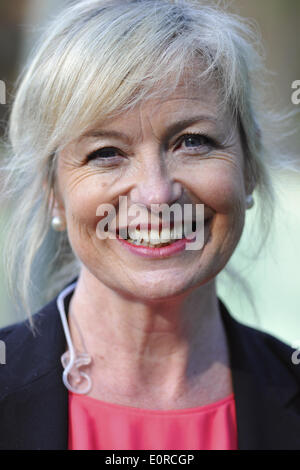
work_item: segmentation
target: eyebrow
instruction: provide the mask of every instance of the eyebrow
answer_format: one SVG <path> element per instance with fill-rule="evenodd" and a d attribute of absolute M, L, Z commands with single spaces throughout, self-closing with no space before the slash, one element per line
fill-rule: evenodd
<path fill-rule="evenodd" d="M 118 131 L 108 130 L 99 130 L 95 129 L 87 132 L 82 136 L 83 138 L 92 137 L 110 137 L 122 139 L 127 140 L 130 138 L 125 134 L 123 133 Z"/>
<path fill-rule="evenodd" d="M 217 123 L 217 119 L 213 116 L 207 115 L 199 115 L 188 119 L 184 119 L 176 122 L 170 125 L 163 134 L 163 140 L 168 140 L 169 138 L 195 123 L 204 121 L 209 122 Z"/>
<path fill-rule="evenodd" d="M 217 119 L 213 116 L 209 115 L 198 115 L 191 118 L 177 121 L 169 126 L 163 134 L 162 137 L 163 140 L 168 140 L 172 136 L 195 123 L 204 121 L 209 122 L 217 123 Z M 108 138 L 116 138 L 125 141 L 129 143 L 132 139 L 126 134 L 122 132 L 113 130 L 105 130 L 95 129 L 85 133 L 81 138 L 87 138 L 92 137 L 97 138 L 101 137 Z"/>

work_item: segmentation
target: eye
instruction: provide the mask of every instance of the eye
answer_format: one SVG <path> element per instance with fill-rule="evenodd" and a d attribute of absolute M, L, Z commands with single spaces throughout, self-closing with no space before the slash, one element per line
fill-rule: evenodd
<path fill-rule="evenodd" d="M 183 149 L 197 150 L 202 149 L 206 149 L 204 150 L 210 149 L 217 146 L 216 142 L 211 138 L 203 134 L 195 133 L 191 133 L 181 136 L 177 144 L 177 148 L 183 146 Z"/>
<path fill-rule="evenodd" d="M 119 157 L 120 157 L 120 152 L 117 148 L 111 147 L 106 147 L 98 149 L 87 156 L 87 160 L 89 161 L 98 159 L 103 161 L 105 160 L 109 161 L 114 160 Z"/>

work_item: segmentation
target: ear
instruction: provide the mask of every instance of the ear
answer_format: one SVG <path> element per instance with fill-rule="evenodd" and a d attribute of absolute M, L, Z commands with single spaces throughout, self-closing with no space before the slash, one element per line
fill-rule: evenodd
<path fill-rule="evenodd" d="M 250 177 L 251 178 L 246 178 L 245 185 L 245 189 L 246 195 L 252 195 L 254 190 L 255 190 L 256 184 L 256 182 L 252 176 L 252 178 Z"/>
<path fill-rule="evenodd" d="M 247 157 L 246 164 L 244 169 L 244 173 L 245 191 L 246 195 L 251 195 L 255 189 L 257 185 L 257 176 L 258 170 L 254 161 L 250 160 Z"/>
<path fill-rule="evenodd" d="M 61 195 L 59 193 L 56 187 L 49 189 L 47 184 L 48 183 L 44 182 L 43 187 L 47 200 L 49 213 L 51 217 L 55 217 L 59 216 L 60 217 L 65 218 L 65 211 L 64 206 Z"/>
<path fill-rule="evenodd" d="M 246 196 L 251 195 L 257 185 L 258 180 L 259 170 L 258 166 L 255 160 L 250 155 L 250 150 L 247 141 L 246 135 L 242 121 L 239 114 L 238 121 L 238 126 L 240 134 L 241 143 L 243 151 L 244 161 L 244 167 L 243 171 L 245 190 Z M 255 121 L 254 126 L 254 133 L 253 137 L 255 141 L 257 149 L 261 147 L 261 132 L 259 127 Z"/>
<path fill-rule="evenodd" d="M 50 193 L 49 197 L 51 216 L 51 225 L 52 229 L 58 232 L 65 232 L 67 228 L 65 212 L 64 207 L 59 198 L 55 196 L 55 193 L 53 189 L 52 189 Z"/>

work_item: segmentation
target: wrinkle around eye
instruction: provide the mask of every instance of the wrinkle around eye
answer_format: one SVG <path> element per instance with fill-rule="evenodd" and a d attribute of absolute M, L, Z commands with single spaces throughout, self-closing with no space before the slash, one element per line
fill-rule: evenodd
<path fill-rule="evenodd" d="M 236 153 L 228 154 L 224 154 L 224 152 L 217 152 L 210 155 L 210 159 L 214 159 L 219 161 L 223 161 L 225 162 L 239 171 L 242 170 L 242 162 L 241 162 L 238 154 Z"/>
<path fill-rule="evenodd" d="M 243 164 L 238 152 L 230 153 L 225 153 L 224 150 L 212 149 L 208 149 L 210 150 L 200 152 L 198 151 L 192 152 L 188 152 L 182 151 L 183 155 L 182 165 L 186 165 L 201 164 L 201 162 L 211 162 L 211 164 L 218 164 L 218 161 L 222 166 L 222 163 L 228 167 L 234 168 L 236 170 L 240 173 L 242 170 Z"/>
<path fill-rule="evenodd" d="M 103 171 L 99 171 L 96 167 L 93 168 L 89 166 L 85 165 L 80 167 L 81 168 L 76 167 L 72 169 L 72 173 L 68 175 L 67 179 L 68 183 L 66 187 L 63 177 L 60 182 L 61 186 L 65 188 L 69 192 L 71 192 L 79 186 L 83 184 L 87 184 L 91 185 L 91 178 L 96 178 L 102 175 L 106 175 L 110 176 L 109 172 L 104 168 Z M 89 181 L 88 184 L 87 180 Z"/>

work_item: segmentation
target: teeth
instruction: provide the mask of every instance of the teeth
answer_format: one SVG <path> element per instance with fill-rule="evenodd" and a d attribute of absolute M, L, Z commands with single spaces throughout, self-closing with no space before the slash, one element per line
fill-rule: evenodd
<path fill-rule="evenodd" d="M 136 245 L 149 246 L 154 246 L 170 244 L 174 240 L 182 238 L 182 227 L 177 226 L 171 229 L 167 228 L 163 228 L 161 231 L 154 229 L 150 231 L 143 229 L 145 230 L 129 229 L 129 236 L 128 241 Z"/>
<path fill-rule="evenodd" d="M 149 242 L 150 240 L 150 238 L 148 230 L 142 230 L 140 231 L 141 237 L 144 241 Z"/>
<path fill-rule="evenodd" d="M 150 231 L 150 235 L 149 240 L 154 244 L 159 244 L 161 239 L 160 233 L 159 230 L 153 229 Z"/>
<path fill-rule="evenodd" d="M 182 231 L 182 226 L 176 226 L 171 229 L 171 238 L 174 239 L 181 239 L 183 234 L 182 233 L 183 229 Z"/>
<path fill-rule="evenodd" d="M 163 228 L 160 235 L 161 243 L 166 243 L 170 241 L 172 237 L 171 236 L 172 229 L 171 232 L 169 228 Z"/>
<path fill-rule="evenodd" d="M 130 229 L 128 234 L 131 240 L 139 241 L 140 240 L 143 238 L 141 233 L 140 231 L 135 229 L 136 230 Z"/>
<path fill-rule="evenodd" d="M 165 246 L 169 244 L 171 243 L 162 243 L 161 242 L 157 243 L 152 243 L 141 240 L 142 241 L 132 240 L 130 238 L 126 240 L 133 244 L 138 246 L 153 247 L 157 248 Z"/>
<path fill-rule="evenodd" d="M 159 231 L 155 230 L 151 230 L 150 235 L 149 242 L 153 245 L 158 245 L 162 243 L 161 237 L 160 236 Z"/>

